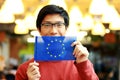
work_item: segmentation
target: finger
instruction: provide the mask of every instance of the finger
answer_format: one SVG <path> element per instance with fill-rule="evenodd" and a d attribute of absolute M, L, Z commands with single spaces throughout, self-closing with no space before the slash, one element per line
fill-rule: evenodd
<path fill-rule="evenodd" d="M 32 74 L 35 80 L 35 78 L 40 78 L 41 76 L 39 70 L 39 68 L 35 68 L 35 69 L 32 73 Z"/>
<path fill-rule="evenodd" d="M 81 48 L 82 52 L 86 57 L 87 55 L 88 57 L 89 53 L 86 47 L 82 46 Z"/>
<path fill-rule="evenodd" d="M 34 70 L 32 72 L 33 75 L 37 74 L 38 72 L 39 74 L 39 68 L 35 66 L 34 65 Z"/>
<path fill-rule="evenodd" d="M 41 75 L 38 74 L 33 76 L 33 80 L 40 80 Z"/>
<path fill-rule="evenodd" d="M 39 64 L 37 63 L 36 63 L 30 63 L 27 69 L 28 72 L 32 72 L 36 67 L 37 69 Z"/>
<path fill-rule="evenodd" d="M 34 66 L 34 65 L 32 67 L 30 67 L 30 69 L 28 69 L 27 74 L 28 75 L 29 79 L 32 79 L 33 80 L 34 79 L 34 80 L 37 80 L 37 78 L 40 78 L 42 76 L 40 75 L 39 68 L 38 66 Z M 29 70 L 31 69 L 32 71 Z M 38 79 L 39 80 L 39 79 Z"/>
<path fill-rule="evenodd" d="M 85 47 L 81 45 L 76 45 L 75 49 L 74 50 L 73 55 L 77 56 L 78 54 L 81 55 L 87 55 L 88 57 L 89 53 L 86 47 Z"/>
<path fill-rule="evenodd" d="M 72 47 L 76 45 L 81 45 L 80 41 L 76 41 L 71 44 Z"/>
<path fill-rule="evenodd" d="M 76 43 L 72 43 L 75 44 L 75 48 L 73 52 L 73 56 L 74 55 L 79 52 L 81 51 L 82 44 L 80 43 L 74 42 Z"/>
<path fill-rule="evenodd" d="M 73 53 L 74 56 L 78 54 L 77 53 L 81 52 L 80 51 L 78 47 L 80 46 L 76 45 L 74 50 Z"/>
<path fill-rule="evenodd" d="M 81 55 L 80 52 L 78 52 L 74 55 L 77 59 L 78 55 Z"/>
<path fill-rule="evenodd" d="M 28 67 L 28 72 L 32 72 L 34 69 L 34 65 L 32 65 Z"/>
<path fill-rule="evenodd" d="M 29 65 L 31 68 L 32 65 L 39 66 L 39 63 L 38 63 L 34 61 L 35 62 L 30 63 Z"/>
<path fill-rule="evenodd" d="M 78 41 L 76 41 L 72 43 L 71 46 L 75 46 L 75 48 L 73 52 L 73 56 L 74 55 L 79 52 L 78 50 L 80 45 L 82 44 Z M 77 50 L 77 48 L 78 48 L 78 49 Z"/>
<path fill-rule="evenodd" d="M 78 48 L 76 52 L 75 51 L 75 56 L 76 58 L 82 55 L 82 53 Z"/>
<path fill-rule="evenodd" d="M 32 75 L 30 76 L 30 80 L 40 80 L 41 75 L 39 74 L 35 74 L 37 75 Z"/>
<path fill-rule="evenodd" d="M 80 52 L 76 54 L 76 58 L 80 58 L 83 54 Z"/>

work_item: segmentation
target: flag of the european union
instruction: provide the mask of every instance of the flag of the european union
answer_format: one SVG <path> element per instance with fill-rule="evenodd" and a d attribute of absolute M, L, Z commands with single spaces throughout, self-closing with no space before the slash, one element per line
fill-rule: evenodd
<path fill-rule="evenodd" d="M 34 57 L 34 59 L 37 61 L 43 61 L 58 60 L 75 60 L 75 56 L 74 58 L 73 53 L 74 47 L 71 46 L 71 45 L 76 39 L 76 37 L 68 36 L 43 36 L 39 37 L 41 36 L 36 36 L 35 41 Z"/>

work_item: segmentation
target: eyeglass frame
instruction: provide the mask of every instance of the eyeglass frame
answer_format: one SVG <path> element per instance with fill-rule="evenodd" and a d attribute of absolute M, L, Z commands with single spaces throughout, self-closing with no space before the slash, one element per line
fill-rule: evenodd
<path fill-rule="evenodd" d="M 48 23 L 43 23 L 42 22 L 41 27 L 47 28 L 45 29 L 53 27 L 62 28 L 64 26 L 66 26 L 64 22 L 60 22 L 54 23 L 46 22 Z"/>

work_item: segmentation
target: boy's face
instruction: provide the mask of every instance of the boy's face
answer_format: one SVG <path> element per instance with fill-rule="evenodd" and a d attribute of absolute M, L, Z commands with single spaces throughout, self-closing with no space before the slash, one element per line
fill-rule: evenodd
<path fill-rule="evenodd" d="M 63 17 L 62 17 L 58 14 L 50 14 L 46 15 L 41 24 L 41 30 L 38 30 L 41 36 L 64 36 L 66 32 L 66 29 Z"/>

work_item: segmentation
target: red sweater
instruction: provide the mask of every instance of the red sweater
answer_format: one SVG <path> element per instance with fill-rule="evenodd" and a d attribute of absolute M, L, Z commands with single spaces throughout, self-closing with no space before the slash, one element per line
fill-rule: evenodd
<path fill-rule="evenodd" d="M 92 63 L 89 60 L 78 64 L 74 63 L 74 61 L 59 61 L 43 62 L 38 62 L 39 64 L 39 68 L 41 76 L 40 80 L 99 80 L 95 72 L 94 71 Z M 29 63 L 35 61 L 32 59 L 20 65 L 17 71 L 15 78 L 15 80 L 28 80 L 28 78 L 26 72 L 27 68 Z"/>

